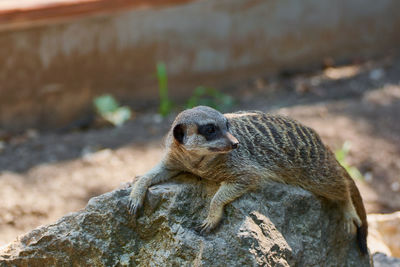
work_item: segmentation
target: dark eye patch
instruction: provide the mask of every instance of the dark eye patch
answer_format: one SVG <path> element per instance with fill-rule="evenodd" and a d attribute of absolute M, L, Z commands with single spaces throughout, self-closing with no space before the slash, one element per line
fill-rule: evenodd
<path fill-rule="evenodd" d="M 213 124 L 207 124 L 205 125 L 199 125 L 198 128 L 198 133 L 206 138 L 207 141 L 209 141 L 219 137 L 221 134 L 219 127 Z"/>

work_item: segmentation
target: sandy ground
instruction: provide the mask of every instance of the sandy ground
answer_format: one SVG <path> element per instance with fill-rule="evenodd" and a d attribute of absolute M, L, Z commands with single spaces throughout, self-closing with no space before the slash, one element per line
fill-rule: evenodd
<path fill-rule="evenodd" d="M 351 150 L 348 158 L 350 163 L 358 168 L 366 178 L 357 182 L 362 194 L 368 212 L 392 212 L 400 209 L 400 59 L 388 57 L 373 61 L 322 70 L 311 73 L 275 76 L 255 77 L 233 84 L 228 84 L 218 89 L 230 93 L 238 101 L 232 110 L 249 109 L 256 109 L 284 114 L 293 117 L 317 130 L 325 143 L 333 149 L 340 148 L 345 141 L 351 142 Z M 156 108 L 136 113 L 136 118 L 119 128 L 107 128 L 59 133 L 54 132 L 38 133 L 33 129 L 19 135 L 10 136 L 0 132 L 0 171 L 0 246 L 9 242 L 18 236 L 42 224 L 47 224 L 55 221 L 63 215 L 83 208 L 91 197 L 113 190 L 154 166 L 162 156 L 162 139 L 176 113 L 163 120 L 156 113 Z"/>

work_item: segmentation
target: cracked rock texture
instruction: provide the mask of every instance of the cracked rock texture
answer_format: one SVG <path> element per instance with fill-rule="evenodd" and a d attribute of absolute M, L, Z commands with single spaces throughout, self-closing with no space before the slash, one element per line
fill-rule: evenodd
<path fill-rule="evenodd" d="M 218 188 L 217 184 L 198 179 L 189 175 L 183 175 L 170 182 L 153 186 L 149 190 L 146 196 L 143 213 L 136 222 L 130 218 L 126 208 L 130 187 L 116 190 L 91 199 L 84 210 L 65 216 L 53 224 L 40 227 L 21 237 L 0 251 L 0 266 L 370 266 L 368 256 L 362 257 L 358 250 L 355 237 L 346 235 L 342 229 L 341 213 L 337 205 L 315 197 L 310 193 L 299 188 L 281 184 L 272 183 L 246 195 L 226 206 L 223 221 L 215 231 L 206 236 L 201 236 L 193 229 L 205 218 L 211 197 Z"/>

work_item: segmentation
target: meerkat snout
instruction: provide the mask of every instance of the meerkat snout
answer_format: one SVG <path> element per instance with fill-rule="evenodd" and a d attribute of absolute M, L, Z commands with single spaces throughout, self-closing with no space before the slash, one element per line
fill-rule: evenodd
<path fill-rule="evenodd" d="M 229 141 L 231 145 L 231 149 L 235 149 L 238 148 L 239 144 L 239 142 L 236 137 L 235 137 L 229 132 L 227 132 L 226 135 L 226 137 Z"/>
<path fill-rule="evenodd" d="M 212 152 L 223 153 L 227 153 L 238 147 L 239 143 L 236 137 L 235 137 L 226 129 L 221 129 L 221 127 L 215 126 L 211 126 L 211 123 L 205 126 L 206 130 L 201 126 L 199 126 L 199 130 L 198 132 L 200 136 L 204 137 L 204 141 L 203 145 L 207 148 L 208 151 Z"/>

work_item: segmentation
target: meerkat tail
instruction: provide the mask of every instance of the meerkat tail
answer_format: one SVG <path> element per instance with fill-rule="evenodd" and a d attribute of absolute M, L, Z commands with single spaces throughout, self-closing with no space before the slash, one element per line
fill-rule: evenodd
<path fill-rule="evenodd" d="M 367 255 L 368 253 L 367 240 L 368 230 L 368 226 L 365 208 L 364 207 L 361 196 L 357 187 L 353 180 L 349 175 L 346 179 L 349 179 L 349 183 L 351 196 L 351 199 L 358 215 L 362 223 L 361 226 L 357 226 L 357 242 L 359 247 L 362 254 Z"/>

